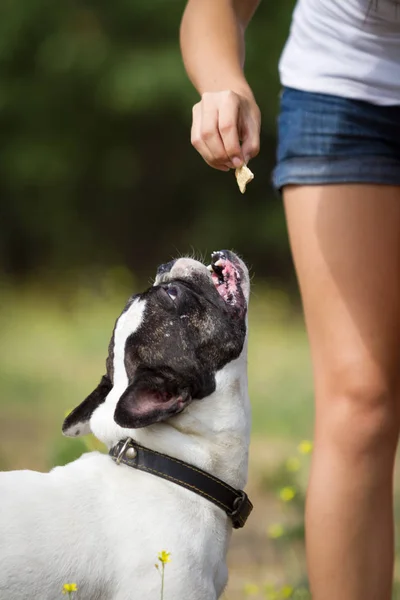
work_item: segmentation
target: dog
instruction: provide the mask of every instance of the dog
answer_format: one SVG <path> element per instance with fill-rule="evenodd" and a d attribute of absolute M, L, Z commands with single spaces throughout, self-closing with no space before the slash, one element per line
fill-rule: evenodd
<path fill-rule="evenodd" d="M 161 573 L 164 566 L 164 600 L 217 600 L 223 592 L 228 578 L 226 559 L 233 518 L 205 493 L 198 495 L 195 484 L 185 488 L 168 475 L 162 479 L 149 469 L 130 468 L 129 457 L 146 448 L 157 461 L 167 456 L 178 469 L 190 464 L 190 472 L 206 481 L 220 481 L 223 489 L 243 490 L 247 479 L 250 430 L 250 409 L 247 381 L 247 313 L 250 286 L 248 270 L 242 260 L 231 251 L 213 253 L 210 268 L 192 258 L 181 258 L 159 267 L 154 285 L 143 293 L 132 296 L 115 324 L 106 361 L 106 372 L 97 388 L 65 418 L 63 433 L 68 436 L 81 436 L 91 432 L 115 454 L 89 452 L 73 462 L 45 473 L 22 470 L 0 473 L 0 600 L 55 600 L 62 597 L 63 583 L 76 583 L 78 600 L 153 600 L 160 597 Z M 154 568 L 161 550 L 170 553 L 171 563 Z"/>

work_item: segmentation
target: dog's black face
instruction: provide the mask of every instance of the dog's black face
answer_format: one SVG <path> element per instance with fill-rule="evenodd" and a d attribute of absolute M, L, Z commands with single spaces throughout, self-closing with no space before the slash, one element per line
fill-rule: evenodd
<path fill-rule="evenodd" d="M 63 427 L 65 433 L 72 433 L 71 428 L 76 432 L 75 424 L 84 422 L 107 396 L 116 403 L 114 417 L 117 424 L 126 428 L 143 427 L 166 419 L 181 412 L 192 400 L 199 400 L 211 394 L 215 389 L 215 374 L 228 363 L 241 355 L 246 335 L 246 319 L 249 284 L 247 269 L 240 259 L 231 252 L 222 251 L 213 254 L 211 268 L 190 259 L 183 258 L 159 267 L 154 285 L 143 293 L 132 297 L 116 323 L 110 344 L 107 362 L 107 373 L 98 387 L 84 402 L 67 417 Z"/>

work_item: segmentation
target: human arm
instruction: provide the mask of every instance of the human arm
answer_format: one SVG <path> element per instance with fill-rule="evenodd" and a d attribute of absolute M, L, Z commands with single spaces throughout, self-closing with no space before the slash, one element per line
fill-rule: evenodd
<path fill-rule="evenodd" d="M 251 90 L 243 73 L 245 47 L 244 38 L 245 30 L 260 0 L 189 0 L 183 16 L 180 35 L 183 60 L 189 76 L 201 96 L 201 101 L 193 107 L 192 143 L 209 165 L 222 170 L 227 170 L 246 162 L 259 152 L 260 113 Z"/>

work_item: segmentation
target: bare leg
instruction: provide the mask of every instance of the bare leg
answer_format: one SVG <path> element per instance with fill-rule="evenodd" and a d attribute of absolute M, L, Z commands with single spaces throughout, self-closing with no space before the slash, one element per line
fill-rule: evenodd
<path fill-rule="evenodd" d="M 315 445 L 306 512 L 307 555 L 313 600 L 389 600 L 391 596 L 393 561 L 393 525 L 392 484 L 395 453 L 399 431 L 400 325 L 400 188 L 391 186 L 347 185 L 324 186 L 290 186 L 283 190 L 291 243 L 302 296 L 313 361 L 316 401 Z"/>

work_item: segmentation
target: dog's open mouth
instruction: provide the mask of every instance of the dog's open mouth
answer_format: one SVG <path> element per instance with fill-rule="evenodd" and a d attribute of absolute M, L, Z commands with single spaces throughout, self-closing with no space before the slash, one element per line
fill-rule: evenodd
<path fill-rule="evenodd" d="M 241 275 L 237 266 L 229 258 L 225 251 L 219 251 L 213 253 L 211 257 L 212 261 L 209 267 L 212 279 L 217 291 L 226 303 L 232 306 L 236 306 L 238 304 L 241 290 L 240 284 L 241 280 Z"/>

